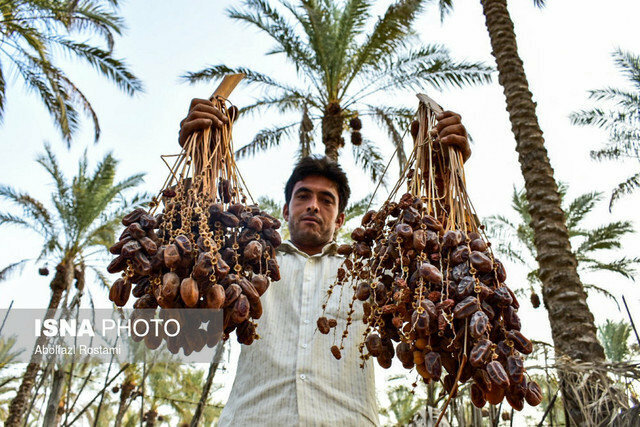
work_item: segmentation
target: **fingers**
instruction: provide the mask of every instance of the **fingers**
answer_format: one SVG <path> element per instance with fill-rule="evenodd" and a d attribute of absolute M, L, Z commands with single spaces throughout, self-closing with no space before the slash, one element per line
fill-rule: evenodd
<path fill-rule="evenodd" d="M 446 111 L 436 116 L 438 121 L 436 127 L 440 141 L 443 145 L 452 146 L 461 152 L 463 156 L 463 160 L 465 161 L 471 156 L 471 150 L 469 146 L 468 137 L 466 129 L 462 124 L 460 115 L 451 111 Z"/>
<path fill-rule="evenodd" d="M 205 118 L 197 118 L 199 119 L 189 120 L 186 119 L 182 122 L 179 134 L 179 142 L 180 146 L 184 146 L 185 143 L 193 132 L 200 131 L 211 127 L 213 123 L 211 119 Z"/>
<path fill-rule="evenodd" d="M 202 131 L 210 127 L 221 128 L 224 124 L 229 122 L 228 118 L 210 101 L 205 99 L 192 99 L 188 114 L 186 118 L 180 122 L 179 143 L 182 147 L 193 132 Z"/>
<path fill-rule="evenodd" d="M 451 146 L 455 148 L 461 152 L 463 156 L 463 160 L 466 162 L 471 154 L 471 150 L 469 146 L 468 140 L 466 136 L 452 134 L 440 139 L 441 144 L 447 146 Z"/>
<path fill-rule="evenodd" d="M 198 112 L 206 114 L 212 116 L 209 118 L 216 119 L 222 126 L 222 123 L 228 123 L 228 119 L 219 109 L 214 106 L 211 102 L 207 101 L 207 103 L 198 103 L 190 109 L 189 115 L 193 114 L 194 112 Z"/>

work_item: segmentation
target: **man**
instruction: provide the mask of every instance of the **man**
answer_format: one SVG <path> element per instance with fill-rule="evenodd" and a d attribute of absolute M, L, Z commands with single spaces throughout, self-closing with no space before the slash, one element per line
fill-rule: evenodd
<path fill-rule="evenodd" d="M 288 222 L 291 238 L 279 247 L 277 256 L 282 280 L 272 285 L 262 298 L 264 313 L 258 323 L 257 333 L 262 337 L 249 346 L 242 346 L 236 376 L 229 399 L 220 418 L 220 425 L 332 425 L 351 426 L 378 425 L 373 364 L 369 360 L 362 369 L 358 344 L 362 341 L 366 326 L 362 322 L 361 304 L 355 304 L 348 336 L 344 339 L 340 360 L 335 360 L 330 351 L 332 345 L 341 345 L 341 337 L 348 320 L 348 305 L 352 299 L 352 289 L 335 289 L 327 301 L 327 290 L 334 281 L 343 258 L 336 253 L 335 233 L 344 223 L 344 212 L 350 193 L 347 177 L 337 164 L 325 158 L 306 157 L 296 165 L 285 187 L 284 219 Z M 179 141 L 182 146 L 192 132 L 213 126 L 220 127 L 227 119 L 210 101 L 193 99 L 187 119 L 182 120 Z M 447 111 L 438 117 L 437 132 L 443 144 L 457 147 L 467 159 L 470 153 L 466 131 L 457 114 Z M 316 331 L 316 321 L 322 314 L 325 303 L 324 316 L 338 320 L 338 326 L 327 336 Z"/>

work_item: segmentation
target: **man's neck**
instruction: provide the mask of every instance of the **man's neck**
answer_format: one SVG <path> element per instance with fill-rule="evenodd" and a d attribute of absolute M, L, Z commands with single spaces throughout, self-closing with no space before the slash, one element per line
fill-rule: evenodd
<path fill-rule="evenodd" d="M 291 240 L 295 247 L 302 252 L 310 256 L 312 256 L 321 253 L 325 245 L 329 243 L 330 242 L 327 242 L 319 246 L 307 246 L 298 242 L 297 242 L 292 239 L 293 240 Z"/>

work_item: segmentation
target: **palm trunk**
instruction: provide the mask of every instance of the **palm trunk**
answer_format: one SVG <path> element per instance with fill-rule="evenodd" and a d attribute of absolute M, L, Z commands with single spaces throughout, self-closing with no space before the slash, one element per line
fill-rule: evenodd
<path fill-rule="evenodd" d="M 339 104 L 335 103 L 330 103 L 325 110 L 322 119 L 322 139 L 325 146 L 325 155 L 330 159 L 337 162 L 339 155 L 339 150 L 344 144 L 344 139 L 342 138 L 343 124 L 342 110 Z"/>
<path fill-rule="evenodd" d="M 135 387 L 130 377 L 127 377 L 123 383 L 120 390 L 120 399 L 118 409 L 116 414 L 114 423 L 114 427 L 119 427 L 122 425 L 122 421 L 128 407 L 128 401 L 130 396 L 132 392 Z"/>
<path fill-rule="evenodd" d="M 44 417 L 43 425 L 50 426 L 59 425 L 55 421 L 58 416 L 58 410 L 63 389 L 64 377 L 64 371 L 61 369 L 57 369 L 54 373 L 51 389 Z"/>
<path fill-rule="evenodd" d="M 40 364 L 35 362 L 36 358 L 34 347 L 34 352 L 23 376 L 22 381 L 15 398 L 11 402 L 8 416 L 5 422 L 5 426 L 19 426 L 26 409 Z M 60 263 L 56 269 L 56 273 L 50 285 L 52 293 L 47 311 L 43 320 L 49 319 L 53 318 L 62 298 L 64 291 L 68 289 L 73 279 L 73 263 L 71 266 Z M 36 340 L 35 348 L 46 345 L 47 337 L 42 334 Z"/>
<path fill-rule="evenodd" d="M 604 351 L 597 339 L 593 316 L 586 303 L 586 295 L 576 269 L 577 261 L 570 247 L 569 238 L 557 186 L 544 144 L 543 138 L 521 59 L 518 54 L 513 24 L 508 12 L 506 0 L 481 0 L 492 47 L 492 53 L 496 60 L 500 83 L 503 87 L 525 184 L 534 233 L 534 239 L 543 287 L 543 298 L 548 314 L 557 357 L 565 356 L 571 359 L 597 363 L 604 360 Z M 581 413 L 579 399 L 566 387 L 563 391 L 564 403 L 574 425 L 585 425 L 586 421 Z M 600 424 L 608 415 L 605 410 L 596 422 Z"/>
<path fill-rule="evenodd" d="M 213 381 L 216 372 L 219 364 L 220 359 L 224 350 L 224 342 L 220 341 L 217 345 L 216 352 L 214 353 L 213 360 L 210 365 L 208 375 L 204 386 L 203 387 L 200 399 L 190 423 L 190 427 L 197 427 L 201 420 L 208 397 Z"/>

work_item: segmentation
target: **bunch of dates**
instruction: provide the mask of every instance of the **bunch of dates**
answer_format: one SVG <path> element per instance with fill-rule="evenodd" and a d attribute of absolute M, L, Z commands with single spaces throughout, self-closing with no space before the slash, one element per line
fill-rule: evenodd
<path fill-rule="evenodd" d="M 514 293 L 505 285 L 506 273 L 503 264 L 494 258 L 487 242 L 478 231 L 445 230 L 443 222 L 428 213 L 426 199 L 406 193 L 396 202 L 387 201 L 379 211 L 370 211 L 364 215 L 361 226 L 352 231 L 353 244 L 340 246 L 337 251 L 346 258 L 329 293 L 335 292 L 335 286 L 349 286 L 354 290 L 348 316 L 353 314 L 353 302 L 363 301 L 364 321 L 367 327 L 360 349 L 363 361 L 374 356 L 382 368 L 389 368 L 395 356 L 406 369 L 415 369 L 425 382 L 441 381 L 445 390 L 455 397 L 458 384 L 471 381 L 471 396 L 474 406 L 482 407 L 488 402 L 498 405 L 505 397 L 515 410 L 522 410 L 525 400 L 531 405 L 538 405 L 542 401 L 541 389 L 534 381 L 527 379 L 522 356 L 533 352 L 532 344 L 521 332 L 521 323 L 517 312 L 519 305 Z M 331 330 L 325 316 L 317 320 L 320 332 L 327 333 Z M 338 356 L 340 348 L 333 346 L 332 353 Z"/>
<path fill-rule="evenodd" d="M 260 299 L 272 281 L 280 280 L 279 268 L 276 261 L 275 250 L 282 242 L 278 230 L 281 222 L 256 206 L 233 201 L 229 189 L 229 181 L 221 179 L 218 186 L 220 198 L 209 202 L 207 197 L 182 186 L 164 190 L 164 212 L 154 216 L 143 209 L 136 209 L 121 220 L 125 228 L 118 242 L 109 249 L 116 257 L 106 269 L 111 273 L 123 272 L 122 277 L 116 280 L 110 291 L 110 299 L 118 306 L 125 306 L 131 293 L 136 299 L 134 309 L 154 309 L 158 307 L 165 309 L 203 308 L 224 310 L 224 339 L 236 329 L 238 342 L 249 345 L 257 337 L 255 320 L 262 316 L 262 307 Z"/>

